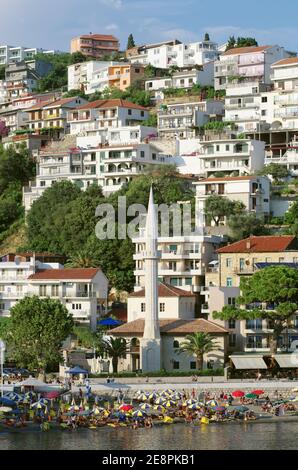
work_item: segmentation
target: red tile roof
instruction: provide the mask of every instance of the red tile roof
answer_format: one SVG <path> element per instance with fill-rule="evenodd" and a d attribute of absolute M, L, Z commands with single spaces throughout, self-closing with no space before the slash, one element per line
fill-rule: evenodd
<path fill-rule="evenodd" d="M 224 247 L 217 250 L 218 253 L 252 253 L 281 252 L 292 249 L 297 251 L 298 245 L 293 242 L 297 242 L 295 236 L 252 236 Z"/>
<path fill-rule="evenodd" d="M 53 107 L 62 106 L 71 102 L 74 101 L 79 98 L 77 95 L 76 97 L 64 98 L 54 101 L 50 102 L 43 106 L 44 108 Z"/>
<path fill-rule="evenodd" d="M 111 35 L 93 34 L 85 34 L 87 35 L 82 35 L 78 37 L 81 39 L 93 39 L 98 40 L 115 41 L 119 41 L 115 36 Z"/>
<path fill-rule="evenodd" d="M 271 67 L 286 66 L 284 65 L 298 64 L 298 57 L 292 57 L 284 59 L 283 59 L 271 65 Z"/>
<path fill-rule="evenodd" d="M 91 280 L 97 273 L 102 270 L 99 268 L 67 268 L 63 269 L 52 269 L 42 270 L 28 277 L 31 280 Z"/>
<path fill-rule="evenodd" d="M 97 100 L 87 104 L 79 106 L 77 109 L 88 110 L 88 109 L 107 108 L 120 107 L 134 109 L 142 110 L 146 110 L 146 108 L 141 106 L 134 103 L 129 102 L 125 100 L 119 99 L 112 99 L 108 100 Z"/>
<path fill-rule="evenodd" d="M 201 318 L 189 320 L 175 319 L 163 319 L 159 320 L 160 330 L 160 334 L 177 335 L 184 335 L 199 332 L 203 332 L 216 335 L 228 334 L 227 330 L 219 325 Z M 134 335 L 143 335 L 145 320 L 141 318 L 125 324 L 107 332 L 113 336 Z"/>
<path fill-rule="evenodd" d="M 202 183 L 217 182 L 225 182 L 243 180 L 254 180 L 258 178 L 258 176 L 239 176 L 237 177 L 223 177 L 215 178 L 217 177 L 206 178 L 198 181 L 196 184 L 198 183 Z"/>
<path fill-rule="evenodd" d="M 159 283 L 158 288 L 158 297 L 195 297 L 195 294 L 192 293 L 170 285 L 165 283 Z M 145 289 L 143 289 L 132 293 L 127 297 L 145 297 Z"/>
<path fill-rule="evenodd" d="M 256 46 L 244 47 L 234 48 L 230 49 L 222 54 L 223 56 L 232 55 L 244 54 L 249 53 L 253 53 L 262 52 L 272 47 L 273 46 Z"/>

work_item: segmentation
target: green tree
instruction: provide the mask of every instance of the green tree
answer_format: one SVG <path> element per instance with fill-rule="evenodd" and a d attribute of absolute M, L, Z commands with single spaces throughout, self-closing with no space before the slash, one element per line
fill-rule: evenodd
<path fill-rule="evenodd" d="M 84 99 L 88 99 L 88 98 L 82 90 L 78 89 L 73 89 L 71 90 L 70 90 L 63 95 L 63 98 L 79 97 L 83 98 Z"/>
<path fill-rule="evenodd" d="M 98 337 L 96 333 L 89 328 L 85 326 L 74 326 L 73 331 L 73 333 L 76 337 L 80 346 L 90 349 L 95 348 L 98 342 Z"/>
<path fill-rule="evenodd" d="M 186 336 L 185 339 L 176 350 L 177 353 L 180 354 L 184 353 L 191 357 L 194 356 L 196 357 L 196 369 L 200 371 L 203 367 L 203 363 L 204 355 L 208 353 L 218 349 L 219 345 L 215 342 L 210 334 L 201 332 L 197 332 Z"/>
<path fill-rule="evenodd" d="M 158 120 L 157 119 L 157 114 L 150 113 L 148 119 L 142 121 L 142 125 L 144 126 L 153 127 L 157 127 Z"/>
<path fill-rule="evenodd" d="M 112 359 L 113 372 L 116 373 L 118 372 L 118 364 L 119 358 L 123 357 L 129 350 L 129 348 L 125 339 L 123 338 L 112 338 L 108 339 L 102 339 L 101 345 L 101 349 Z"/>
<path fill-rule="evenodd" d="M 271 266 L 256 272 L 250 277 L 241 277 L 240 282 L 241 295 L 237 300 L 237 305 L 252 306 L 251 309 L 244 309 L 237 307 L 225 306 L 221 312 L 213 312 L 213 318 L 224 320 L 266 319 L 271 323 L 270 328 L 273 332 L 270 335 L 270 350 L 271 354 L 277 353 L 278 339 L 282 333 L 291 323 L 293 315 L 297 312 L 298 306 L 298 270 L 284 266 Z M 262 309 L 254 308 L 254 303 L 262 303 Z M 266 309 L 266 305 L 270 305 L 270 309 Z"/>
<path fill-rule="evenodd" d="M 8 187 L 10 183 L 19 183 L 23 185 L 27 183 L 35 174 L 35 163 L 29 154 L 28 150 L 23 146 L 19 149 L 10 146 L 7 150 L 0 146 L 0 193 L 4 191 Z"/>
<path fill-rule="evenodd" d="M 209 33 L 205 33 L 204 37 L 204 41 L 210 41 L 210 37 Z"/>
<path fill-rule="evenodd" d="M 73 327 L 73 320 L 67 309 L 60 301 L 49 298 L 41 299 L 36 296 L 24 298 L 11 308 L 11 314 L 8 338 L 8 343 L 13 358 L 19 366 L 26 367 L 40 371 L 44 371 L 48 368 L 57 367 L 61 358 L 61 349 L 63 341 L 71 334 Z"/>
<path fill-rule="evenodd" d="M 268 234 L 268 230 L 265 227 L 262 219 L 257 217 L 255 213 L 245 212 L 241 212 L 243 213 L 232 214 L 228 217 L 227 224 L 231 231 L 234 240 L 240 240 L 245 238 L 251 235 L 264 235 Z"/>
<path fill-rule="evenodd" d="M 295 235 L 298 235 L 298 200 L 297 200 L 293 202 L 288 210 L 285 215 L 284 219 L 284 223 L 290 225 L 289 232 Z"/>
<path fill-rule="evenodd" d="M 230 36 L 228 40 L 227 47 L 226 46 L 226 51 L 231 49 L 235 47 L 236 45 L 236 40 L 234 36 Z"/>
<path fill-rule="evenodd" d="M 98 259 L 97 259 L 90 253 L 85 249 L 73 254 L 67 261 L 66 265 L 64 266 L 71 268 L 88 268 L 99 267 L 100 263 Z"/>
<path fill-rule="evenodd" d="M 210 196 L 206 200 L 205 209 L 205 213 L 207 217 L 213 220 L 216 226 L 219 226 L 220 221 L 223 217 L 227 217 L 233 214 L 240 214 L 245 208 L 244 204 L 238 201 L 232 201 L 225 197 L 221 196 L 215 194 Z"/>
<path fill-rule="evenodd" d="M 264 175 L 270 175 L 274 179 L 275 183 L 277 183 L 281 180 L 285 179 L 289 176 L 289 172 L 286 166 L 277 164 L 278 163 L 269 163 L 271 164 L 265 166 L 260 172 L 259 170 L 259 174 Z"/>
<path fill-rule="evenodd" d="M 0 233 L 6 231 L 9 227 L 12 224 L 21 217 L 23 216 L 24 212 L 22 204 L 22 185 L 15 183 L 10 183 L 10 186 L 4 190 L 0 196 Z"/>
<path fill-rule="evenodd" d="M 135 47 L 135 42 L 133 36 L 133 34 L 131 33 L 128 38 L 127 44 L 127 48 L 126 48 L 127 50 L 132 48 Z"/>
<path fill-rule="evenodd" d="M 249 37 L 238 37 L 236 47 L 245 47 L 258 46 L 258 43 L 255 38 Z"/>

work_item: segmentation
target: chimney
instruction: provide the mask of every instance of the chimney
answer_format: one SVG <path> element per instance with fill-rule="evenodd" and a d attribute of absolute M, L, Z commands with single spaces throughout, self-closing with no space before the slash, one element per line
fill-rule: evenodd
<path fill-rule="evenodd" d="M 246 249 L 249 250 L 251 249 L 251 239 L 249 239 L 251 238 L 247 239 L 246 244 Z"/>

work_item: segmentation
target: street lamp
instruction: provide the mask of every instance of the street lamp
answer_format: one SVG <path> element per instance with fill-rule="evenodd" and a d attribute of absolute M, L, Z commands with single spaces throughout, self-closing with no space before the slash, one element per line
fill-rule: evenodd
<path fill-rule="evenodd" d="M 5 343 L 0 338 L 0 355 L 1 373 L 1 397 L 3 397 L 4 393 L 4 387 L 3 372 L 4 358 L 4 354 L 6 347 Z"/>

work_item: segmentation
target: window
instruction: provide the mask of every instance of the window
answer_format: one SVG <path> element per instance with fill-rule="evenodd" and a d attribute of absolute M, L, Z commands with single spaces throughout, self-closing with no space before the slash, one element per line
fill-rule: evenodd
<path fill-rule="evenodd" d="M 236 334 L 230 334 L 229 337 L 229 347 L 235 347 L 236 345 Z"/>
<path fill-rule="evenodd" d="M 267 97 L 262 97 L 262 103 L 267 103 L 268 99 Z"/>
<path fill-rule="evenodd" d="M 236 325 L 236 323 L 235 319 L 230 319 L 228 323 L 228 328 L 231 329 L 235 329 Z"/>
<path fill-rule="evenodd" d="M 5 303 L 0 303 L 0 310 L 5 310 Z"/>
<path fill-rule="evenodd" d="M 262 319 L 250 319 L 246 320 L 246 329 L 257 330 L 262 330 Z"/>
<path fill-rule="evenodd" d="M 247 342 L 246 346 L 249 350 L 250 349 L 262 348 L 262 336 L 248 336 L 247 338 Z"/>
<path fill-rule="evenodd" d="M 128 109 L 128 115 L 132 115 L 132 110 L 130 109 Z"/>
<path fill-rule="evenodd" d="M 47 292 L 46 294 L 46 286 L 44 285 L 40 285 L 39 288 L 39 295 L 40 297 L 45 296 L 46 296 Z"/>
<path fill-rule="evenodd" d="M 141 312 L 145 312 L 145 303 L 141 303 Z"/>
<path fill-rule="evenodd" d="M 41 187 L 45 187 L 45 181 L 40 181 L 40 185 Z"/>
<path fill-rule="evenodd" d="M 267 111 L 265 110 L 261 110 L 261 114 L 262 116 L 266 116 L 267 115 Z"/>
<path fill-rule="evenodd" d="M 140 111 L 142 112 L 140 113 L 143 118 L 144 116 L 144 111 Z"/>
<path fill-rule="evenodd" d="M 96 153 L 91 153 L 91 161 L 96 161 Z"/>
<path fill-rule="evenodd" d="M 176 271 L 177 269 L 177 263 L 175 262 L 169 262 L 169 270 L 171 270 Z"/>
<path fill-rule="evenodd" d="M 165 312 L 165 303 L 161 303 L 159 304 L 160 306 L 160 312 Z"/>
<path fill-rule="evenodd" d="M 174 340 L 173 343 L 173 348 L 179 348 L 180 345 L 178 340 Z"/>
<path fill-rule="evenodd" d="M 219 152 L 220 150 L 220 145 L 216 145 L 216 152 Z"/>
<path fill-rule="evenodd" d="M 228 277 L 226 280 L 226 286 L 228 287 L 232 287 L 232 278 Z"/>
<path fill-rule="evenodd" d="M 232 266 L 232 258 L 227 258 L 226 261 L 226 266 L 227 268 L 231 268 Z"/>
<path fill-rule="evenodd" d="M 236 304 L 236 298 L 234 297 L 229 297 L 228 300 L 228 305 L 235 306 Z"/>
<path fill-rule="evenodd" d="M 140 151 L 140 157 L 143 158 L 145 157 L 145 152 L 144 151 Z"/>
<path fill-rule="evenodd" d="M 180 368 L 180 364 L 179 361 L 173 361 L 173 368 L 174 370 L 178 370 Z"/>
<path fill-rule="evenodd" d="M 190 286 L 192 285 L 192 278 L 185 278 L 185 285 Z"/>
<path fill-rule="evenodd" d="M 59 286 L 57 285 L 52 285 L 51 291 L 51 295 L 54 297 L 58 297 L 59 296 L 58 292 Z"/>
<path fill-rule="evenodd" d="M 230 145 L 226 145 L 225 147 L 226 151 L 229 151 L 230 149 Z"/>
<path fill-rule="evenodd" d="M 192 370 L 196 370 L 196 362 L 195 361 L 191 361 L 190 364 L 190 369 Z"/>

